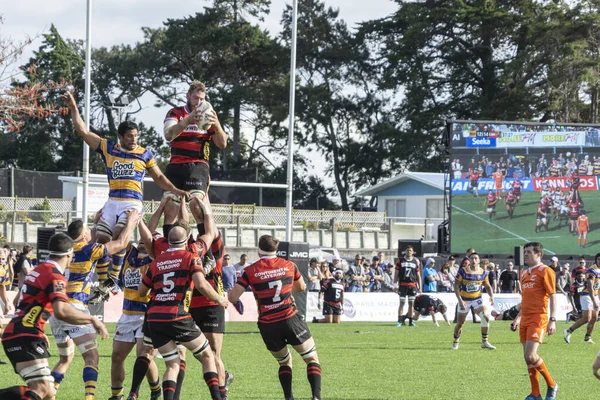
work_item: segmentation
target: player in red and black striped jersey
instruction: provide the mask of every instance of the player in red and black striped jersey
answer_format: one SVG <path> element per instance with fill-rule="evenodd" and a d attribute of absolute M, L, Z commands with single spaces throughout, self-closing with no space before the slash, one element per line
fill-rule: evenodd
<path fill-rule="evenodd" d="M 251 288 L 258 302 L 259 312 L 258 327 L 264 342 L 267 348 L 279 363 L 279 379 L 283 389 L 285 400 L 293 399 L 292 390 L 292 380 L 291 355 L 287 347 L 288 343 L 301 355 L 307 365 L 307 373 L 312 391 L 312 399 L 317 400 L 321 398 L 321 370 L 315 345 L 314 340 L 306 323 L 298 313 L 293 299 L 292 292 L 302 292 L 306 290 L 306 285 L 296 265 L 289 261 L 275 256 L 280 241 L 270 235 L 263 235 L 259 240 L 259 247 L 258 252 L 261 257 L 258 261 L 246 268 L 234 287 L 228 294 L 230 303 L 236 303 L 247 287 Z"/>
<path fill-rule="evenodd" d="M 424 316 L 430 315 L 435 326 L 439 326 L 435 316 L 436 313 L 441 313 L 448 326 L 451 325 L 446 315 L 447 307 L 441 300 L 436 297 L 424 294 L 422 294 L 416 297 L 414 305 L 414 314 L 413 318 L 415 321 L 418 320 L 421 315 Z"/>
<path fill-rule="evenodd" d="M 340 269 L 335 269 L 333 278 L 326 279 L 321 286 L 318 303 L 318 308 L 323 307 L 323 318 L 321 319 L 313 318 L 313 323 L 340 323 L 341 315 L 343 311 L 344 294 L 343 271 Z"/>
<path fill-rule="evenodd" d="M 511 188 L 508 193 L 504 199 L 506 209 L 510 219 L 512 218 L 517 202 L 517 198 L 513 188 Z"/>
<path fill-rule="evenodd" d="M 109 335 L 102 322 L 68 305 L 68 299 L 66 293 L 67 281 L 63 274 L 73 260 L 73 240 L 62 232 L 50 238 L 49 243 L 50 256 L 47 261 L 39 265 L 27 275 L 20 296 L 15 317 L 9 323 L 2 336 L 3 347 L 16 372 L 26 381 L 27 386 L 16 386 L 0 390 L 0 400 L 39 400 L 53 397 L 55 393 L 51 372 L 48 366 L 48 340 L 44 333 L 45 324 L 52 313 L 64 321 L 77 325 L 92 324 L 104 340 Z"/>
<path fill-rule="evenodd" d="M 165 174 L 178 189 L 184 188 L 191 193 L 193 198 L 190 204 L 192 213 L 196 221 L 202 221 L 202 211 L 198 202 L 207 194 L 210 179 L 209 174 L 210 144 L 211 139 L 219 149 L 224 149 L 227 144 L 227 135 L 224 131 L 215 112 L 206 101 L 206 87 L 201 82 L 195 81 L 190 85 L 186 97 L 188 102 L 185 106 L 173 108 L 168 112 L 164 122 L 164 135 L 171 147 L 171 158 L 169 164 L 166 168 Z M 177 217 L 177 208 L 175 203 L 166 208 L 164 221 L 167 233 L 170 225 L 174 223 Z M 207 121 L 211 126 L 206 130 L 202 130 L 201 121 L 205 112 L 211 113 Z"/>

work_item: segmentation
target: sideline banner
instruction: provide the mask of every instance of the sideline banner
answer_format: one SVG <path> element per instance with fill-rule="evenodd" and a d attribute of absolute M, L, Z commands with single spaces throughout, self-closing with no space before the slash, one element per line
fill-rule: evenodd
<path fill-rule="evenodd" d="M 452 179 L 451 190 L 452 195 L 461 194 L 467 194 L 470 187 L 470 183 L 469 179 Z M 495 180 L 488 178 L 480 178 L 478 181 L 478 188 L 479 194 L 485 193 L 489 190 L 495 190 Z M 531 178 L 521 178 L 522 186 L 521 192 L 532 192 L 538 189 L 534 189 L 534 185 Z M 512 188 L 513 178 L 504 178 L 502 185 L 506 193 Z M 582 181 L 583 183 L 583 176 Z"/>
<path fill-rule="evenodd" d="M 541 184 L 542 180 L 546 180 L 548 183 L 548 187 L 553 190 L 557 187 L 564 191 L 570 189 L 572 177 L 546 177 L 544 178 L 534 178 L 534 190 L 539 193 L 542 189 Z M 596 176 L 579 176 L 580 182 L 579 190 L 598 190 L 598 184 Z"/>

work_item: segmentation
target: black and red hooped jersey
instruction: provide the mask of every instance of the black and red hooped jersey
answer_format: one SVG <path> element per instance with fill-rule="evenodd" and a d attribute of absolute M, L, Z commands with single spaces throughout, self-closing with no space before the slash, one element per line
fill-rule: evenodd
<path fill-rule="evenodd" d="M 210 157 L 210 142 L 215 131 L 213 126 L 207 131 L 200 130 L 196 124 L 189 124 L 180 135 L 170 142 L 171 152 L 170 164 L 176 164 L 202 162 L 207 164 Z M 186 118 L 190 113 L 187 106 L 183 106 L 170 109 L 165 118 L 165 123 L 171 120 L 178 122 Z"/>
<path fill-rule="evenodd" d="M 323 298 L 324 303 L 334 306 L 340 306 L 343 296 L 344 289 L 344 285 L 342 281 L 338 281 L 334 278 L 328 278 L 321 286 L 320 291 L 324 293 Z"/>
<path fill-rule="evenodd" d="M 515 180 L 513 183 L 512 187 L 513 187 L 515 194 L 517 194 L 517 195 L 521 193 L 522 183 L 523 182 L 519 181 Z"/>
<path fill-rule="evenodd" d="M 23 336 L 44 337 L 44 327 L 46 322 L 53 313 L 52 302 L 57 301 L 69 302 L 66 294 L 67 282 L 65 277 L 59 269 L 57 264 L 51 261 L 46 261 L 38 266 L 27 275 L 25 282 L 21 290 L 21 296 L 17 308 L 16 315 L 10 322 L 4 331 L 2 336 L 2 340 L 8 340 Z"/>
<path fill-rule="evenodd" d="M 152 247 L 153 245 L 154 258 L 156 258 L 167 251 L 170 247 L 167 237 L 163 237 L 156 233 L 153 236 Z M 189 251 L 198 253 L 198 256 L 203 256 L 206 251 L 206 246 L 202 240 L 202 244 L 195 242 L 191 236 L 189 237 L 187 248 Z M 204 244 L 204 246 L 201 245 Z"/>
<path fill-rule="evenodd" d="M 512 204 L 516 203 L 516 195 L 513 193 L 509 192 L 506 196 L 506 200 L 507 204 Z"/>
<path fill-rule="evenodd" d="M 569 213 L 572 218 L 577 218 L 579 215 L 579 204 L 577 203 L 578 202 L 572 201 L 568 204 Z"/>
<path fill-rule="evenodd" d="M 191 285 L 193 273 L 203 273 L 202 265 L 196 254 L 191 252 L 186 248 L 180 249 L 170 249 L 153 260 L 142 280 L 145 285 L 152 289 L 152 296 L 148 306 L 147 321 L 152 322 L 166 322 L 179 320 L 191 317 L 184 307 L 183 301 Z"/>
<path fill-rule="evenodd" d="M 296 309 L 292 293 L 293 283 L 301 278 L 300 272 L 295 264 L 285 259 L 274 256 L 264 256 L 258 261 L 244 269 L 242 276 L 238 279 L 237 283 L 246 289 L 250 285 L 258 301 L 259 311 L 259 317 L 258 322 L 267 323 L 272 323 L 282 321 L 290 318 L 297 314 L 298 310 Z"/>
<path fill-rule="evenodd" d="M 219 295 L 224 295 L 222 272 L 223 259 L 225 251 L 224 244 L 220 231 L 218 235 L 211 245 L 211 251 L 216 261 L 216 265 L 212 271 L 205 277 L 207 281 Z M 195 288 L 192 293 L 190 308 L 206 307 L 213 306 L 217 306 L 219 305 L 202 294 Z"/>
<path fill-rule="evenodd" d="M 398 279 L 400 286 L 415 287 L 417 281 L 417 277 L 420 271 L 420 260 L 414 256 L 410 260 L 404 257 L 398 261 L 395 267 L 395 270 L 398 271 Z"/>
<path fill-rule="evenodd" d="M 495 206 L 498 200 L 498 199 L 495 193 L 488 193 L 486 196 L 488 206 L 491 207 Z"/>

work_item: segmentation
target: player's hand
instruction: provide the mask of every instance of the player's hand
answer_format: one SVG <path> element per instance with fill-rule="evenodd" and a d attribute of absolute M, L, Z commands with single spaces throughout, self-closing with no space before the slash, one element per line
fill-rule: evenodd
<path fill-rule="evenodd" d="M 461 310 L 465 310 L 466 309 L 466 305 L 464 301 L 460 300 L 459 302 L 459 306 Z"/>
<path fill-rule="evenodd" d="M 592 367 L 594 376 L 598 379 L 600 379 L 600 374 L 598 371 L 600 368 L 600 352 L 599 354 L 595 360 Z"/>
<path fill-rule="evenodd" d="M 141 214 L 138 210 L 134 209 L 129 209 L 124 212 L 126 213 L 128 220 L 131 219 L 132 219 L 133 223 L 136 224 L 139 222 Z"/>
<path fill-rule="evenodd" d="M 318 310 L 321 310 L 322 305 L 319 301 L 317 305 Z"/>
<path fill-rule="evenodd" d="M 549 336 L 555 333 L 556 331 L 556 325 L 555 321 L 549 321 L 547 328 L 547 332 Z"/>
<path fill-rule="evenodd" d="M 108 332 L 106 328 L 102 322 L 95 318 L 92 318 L 92 324 L 94 327 L 98 335 L 100 335 L 102 340 L 106 340 L 109 336 Z"/>
<path fill-rule="evenodd" d="M 518 329 L 519 325 L 519 320 L 515 320 L 511 323 L 510 328 L 512 331 L 516 331 Z"/>
<path fill-rule="evenodd" d="M 229 303 L 226 296 L 221 296 L 217 302 L 219 305 L 220 306 L 224 308 L 227 308 Z"/>
<path fill-rule="evenodd" d="M 66 106 L 72 111 L 77 109 L 76 101 L 70 92 L 67 92 L 62 95 L 61 94 L 61 99 L 64 101 Z"/>
<path fill-rule="evenodd" d="M 173 191 L 173 194 L 180 198 L 187 199 L 191 198 L 191 194 L 187 191 L 185 191 L 180 189 L 175 189 L 177 190 Z"/>
<path fill-rule="evenodd" d="M 210 124 L 215 126 L 220 127 L 220 122 L 217 115 L 216 111 L 213 109 L 212 108 L 209 112 L 209 116 L 208 121 Z"/>
<path fill-rule="evenodd" d="M 5 315 L 10 314 L 14 309 L 12 304 L 10 303 L 9 303 L 5 305 Z"/>
<path fill-rule="evenodd" d="M 495 301 L 493 296 L 492 296 L 488 299 L 490 300 L 490 304 L 493 305 L 494 305 L 494 303 Z"/>

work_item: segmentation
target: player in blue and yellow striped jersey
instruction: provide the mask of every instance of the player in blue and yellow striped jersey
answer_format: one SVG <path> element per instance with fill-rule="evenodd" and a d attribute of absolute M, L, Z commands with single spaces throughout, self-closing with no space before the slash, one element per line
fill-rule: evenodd
<path fill-rule="evenodd" d="M 100 243 L 107 243 L 111 238 L 116 239 L 125 224 L 125 211 L 129 209 L 143 210 L 142 182 L 146 172 L 150 175 L 156 184 L 165 191 L 169 191 L 178 196 L 190 196 L 187 192 L 176 188 L 164 175 L 157 165 L 151 152 L 137 144 L 139 131 L 137 124 L 131 121 L 125 121 L 118 125 L 119 144 L 115 143 L 109 139 L 102 138 L 87 129 L 79 113 L 75 100 L 69 92 L 62 97 L 70 111 L 76 132 L 87 144 L 93 150 L 100 154 L 106 166 L 109 188 L 109 199 L 103 207 L 101 220 L 96 233 L 96 241 Z M 116 280 L 123 262 L 124 250 L 113 256 L 113 268 L 110 277 Z M 106 278 L 106 271 L 102 270 L 98 272 L 100 281 Z M 109 266 L 105 259 L 101 264 L 104 270 Z"/>
<path fill-rule="evenodd" d="M 66 292 L 70 306 L 75 308 L 89 315 L 88 302 L 97 260 L 120 251 L 126 247 L 132 232 L 139 220 L 139 213 L 134 210 L 127 211 L 128 217 L 126 225 L 118 239 L 104 244 L 91 241 L 91 232 L 81 220 L 74 221 L 69 226 L 67 232 L 74 242 L 73 251 L 74 249 L 73 260 L 65 272 L 65 276 L 68 282 Z M 98 377 L 98 354 L 96 338 L 96 330 L 92 324 L 84 325 L 73 325 L 60 320 L 53 316 L 50 320 L 50 324 L 54 338 L 57 344 L 60 358 L 52 373 L 57 390 L 73 359 L 74 345 L 77 346 L 83 357 L 85 364 L 83 375 L 85 390 L 85 400 L 93 400 L 95 396 L 95 390 Z"/>
<path fill-rule="evenodd" d="M 472 306 L 481 319 L 482 348 L 491 349 L 495 349 L 495 347 L 489 343 L 488 338 L 490 315 L 486 312 L 482 297 L 482 289 L 484 287 L 490 297 L 490 303 L 494 305 L 494 297 L 493 292 L 488 280 L 488 272 L 479 266 L 480 259 L 478 254 L 473 252 L 468 260 L 466 259 L 456 275 L 455 286 L 455 293 L 457 297 L 459 306 L 458 311 L 457 323 L 454 330 L 454 340 L 452 346 L 453 351 L 459 348 L 460 335 L 468 313 Z"/>
<path fill-rule="evenodd" d="M 567 343 L 570 343 L 571 334 L 582 325 L 587 324 L 587 331 L 584 339 L 584 343 L 589 344 L 594 344 L 591 337 L 600 309 L 600 301 L 599 297 L 600 283 L 600 252 L 595 257 L 595 261 L 593 265 L 587 269 L 585 276 L 585 285 L 583 289 L 580 293 L 580 300 L 582 312 L 580 317 L 571 327 L 564 331 L 564 338 Z"/>
<path fill-rule="evenodd" d="M 125 371 L 124 364 L 125 360 L 135 345 L 137 355 L 129 398 L 137 398 L 139 390 L 144 374 L 137 380 L 139 374 L 135 373 L 136 369 L 142 368 L 147 371 L 145 375 L 151 387 L 151 400 L 158 399 L 162 392 L 157 367 L 153 359 L 156 352 L 151 343 L 147 344 L 144 341 L 143 325 L 150 296 L 142 297 L 138 296 L 138 288 L 152 260 L 148 254 L 143 243 L 139 243 L 137 247 L 131 245 L 127 252 L 123 268 L 119 276 L 119 286 L 123 291 L 124 296 L 123 305 L 123 313 L 117 323 L 113 346 L 111 370 L 111 381 L 112 397 L 108 400 L 119 400 L 123 398 L 123 384 L 125 377 Z"/>

